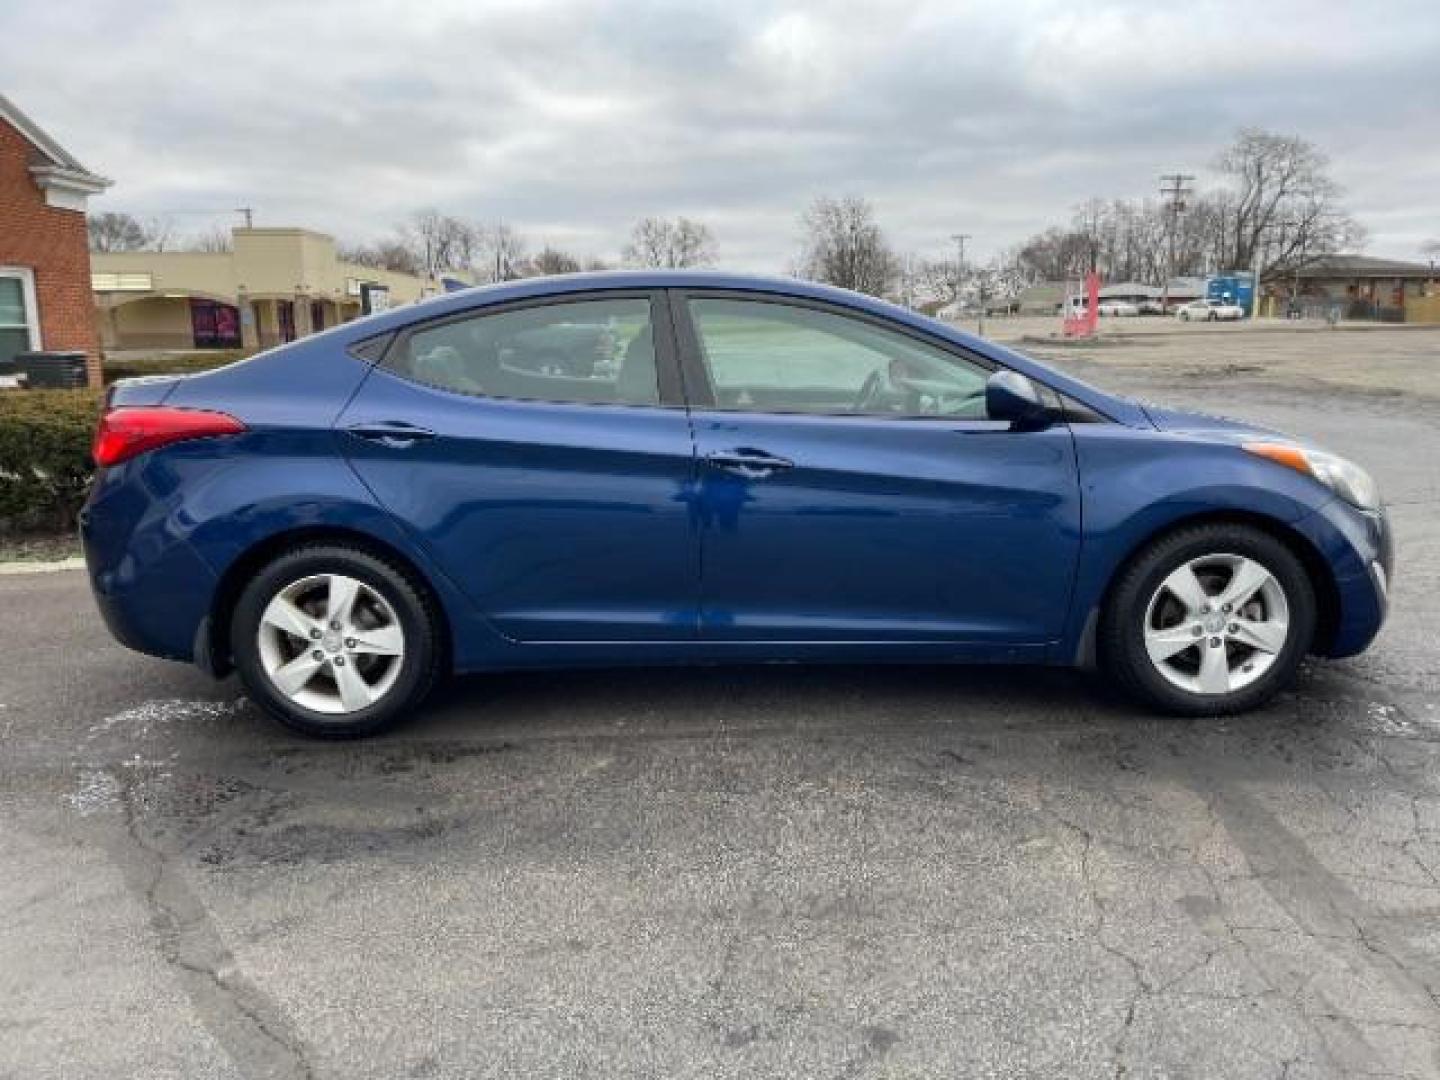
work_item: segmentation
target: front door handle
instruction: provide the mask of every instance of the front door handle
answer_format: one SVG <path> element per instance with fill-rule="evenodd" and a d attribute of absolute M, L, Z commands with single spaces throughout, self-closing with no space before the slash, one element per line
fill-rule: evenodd
<path fill-rule="evenodd" d="M 714 452 L 706 455 L 705 461 L 711 466 L 750 479 L 760 479 L 782 470 L 793 468 L 795 463 L 787 459 L 760 450 L 749 448 L 738 448 L 731 450 Z"/>
<path fill-rule="evenodd" d="M 357 424 L 344 429 L 351 435 L 364 440 L 379 443 L 388 447 L 400 449 L 411 446 L 418 442 L 432 439 L 437 436 L 434 431 L 402 421 L 378 421 Z"/>

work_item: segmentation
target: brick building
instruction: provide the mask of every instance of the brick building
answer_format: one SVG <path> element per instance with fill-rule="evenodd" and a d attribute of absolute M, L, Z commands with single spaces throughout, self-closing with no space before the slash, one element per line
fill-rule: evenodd
<path fill-rule="evenodd" d="M 92 382 L 99 383 L 99 355 L 91 286 L 86 214 L 87 198 L 108 187 L 109 181 L 90 172 L 6 98 L 0 94 L 0 361 L 26 351 L 84 351 L 88 356 Z"/>

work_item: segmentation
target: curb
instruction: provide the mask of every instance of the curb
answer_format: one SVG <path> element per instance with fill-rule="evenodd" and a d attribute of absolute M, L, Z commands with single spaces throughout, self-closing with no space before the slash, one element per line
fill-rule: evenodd
<path fill-rule="evenodd" d="M 48 561 L 32 561 L 20 560 L 0 563 L 0 576 L 46 573 L 79 570 L 84 569 L 86 564 L 82 557 L 74 556 L 58 560 Z"/>

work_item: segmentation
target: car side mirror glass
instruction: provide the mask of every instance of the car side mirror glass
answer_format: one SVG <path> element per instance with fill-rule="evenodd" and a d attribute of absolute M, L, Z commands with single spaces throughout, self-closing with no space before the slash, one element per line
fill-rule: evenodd
<path fill-rule="evenodd" d="M 1043 426 L 1050 421 L 1050 412 L 1037 386 L 1026 376 L 1010 370 L 999 370 L 987 379 L 985 396 L 988 419 L 1010 422 L 1014 428 L 1035 428 Z"/>

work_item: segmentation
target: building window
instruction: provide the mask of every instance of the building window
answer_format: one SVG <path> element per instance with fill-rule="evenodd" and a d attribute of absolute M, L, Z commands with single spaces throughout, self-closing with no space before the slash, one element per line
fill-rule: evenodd
<path fill-rule="evenodd" d="M 149 273 L 94 272 L 91 276 L 93 292 L 140 292 L 153 291 L 153 276 Z"/>
<path fill-rule="evenodd" d="M 0 362 L 12 360 L 17 354 L 40 349 L 42 345 L 35 296 L 33 272 L 27 268 L 0 267 Z"/>
<path fill-rule="evenodd" d="M 280 341 L 284 343 L 295 341 L 294 309 L 292 301 L 284 300 L 276 300 L 277 325 Z"/>
<path fill-rule="evenodd" d="M 214 301 L 192 298 L 190 302 L 194 345 L 199 348 L 240 348 L 241 340 L 238 311 L 235 307 Z"/>

